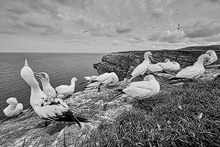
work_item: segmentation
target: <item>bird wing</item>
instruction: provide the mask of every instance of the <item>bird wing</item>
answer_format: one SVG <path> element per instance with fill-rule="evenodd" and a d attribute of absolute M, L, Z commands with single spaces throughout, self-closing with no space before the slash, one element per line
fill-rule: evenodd
<path fill-rule="evenodd" d="M 147 70 L 151 71 L 152 72 L 162 71 L 163 70 L 162 67 L 156 64 L 149 64 L 147 68 Z"/>
<path fill-rule="evenodd" d="M 152 91 L 149 89 L 145 89 L 132 86 L 130 86 L 126 88 L 122 91 L 128 95 L 132 96 L 133 97 L 139 96 L 140 97 L 147 97 L 151 95 Z"/>
<path fill-rule="evenodd" d="M 68 91 L 68 86 L 66 85 L 61 85 L 55 88 L 58 94 L 59 93 L 67 93 Z"/>
<path fill-rule="evenodd" d="M 131 74 L 133 78 L 134 77 L 140 75 L 142 75 L 146 72 L 148 65 L 146 64 L 142 63 L 140 64 L 135 68 Z"/>
<path fill-rule="evenodd" d="M 186 68 L 177 73 L 176 77 L 181 78 L 190 78 L 188 79 L 198 78 L 203 74 L 205 70 L 204 69 L 196 68 L 194 66 L 190 66 Z"/>

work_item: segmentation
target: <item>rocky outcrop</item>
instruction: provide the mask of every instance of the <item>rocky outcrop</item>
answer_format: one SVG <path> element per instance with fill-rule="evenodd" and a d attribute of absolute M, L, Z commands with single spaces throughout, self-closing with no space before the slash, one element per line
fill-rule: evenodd
<path fill-rule="evenodd" d="M 157 51 L 153 50 L 138 51 L 120 52 L 116 53 L 112 53 L 104 55 L 100 63 L 98 63 L 94 64 L 94 68 L 97 69 L 98 73 L 101 74 L 107 72 L 115 72 L 119 76 L 120 80 L 122 80 L 126 77 L 132 72 L 134 68 L 144 60 L 143 55 L 146 51 L 151 51 L 155 60 L 158 61 L 162 62 L 166 59 L 168 58 L 172 61 L 177 61 L 181 66 L 183 68 L 187 66 L 191 65 L 197 60 L 198 56 L 199 56 L 204 53 L 208 50 L 215 50 L 218 56 L 220 55 L 220 45 L 215 45 L 213 46 L 206 46 L 188 47 L 176 50 L 161 50 Z M 219 60 L 214 64 L 220 64 Z"/>

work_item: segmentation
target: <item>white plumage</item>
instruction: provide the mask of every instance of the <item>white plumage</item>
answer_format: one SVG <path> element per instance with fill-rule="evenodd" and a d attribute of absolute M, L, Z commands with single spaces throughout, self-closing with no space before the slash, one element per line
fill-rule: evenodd
<path fill-rule="evenodd" d="M 121 91 L 123 93 L 132 97 L 142 97 L 147 98 L 152 96 L 158 93 L 159 93 L 160 89 L 160 85 L 158 81 L 157 81 L 153 75 L 147 75 L 144 79 L 143 81 L 133 82 L 129 84 L 129 86 L 124 89 L 120 89 L 117 91 Z"/>
<path fill-rule="evenodd" d="M 209 65 L 217 61 L 218 59 L 218 58 L 215 51 L 213 50 L 209 50 L 205 53 L 211 57 L 211 59 L 205 63 L 204 62 L 205 67 L 207 65 Z"/>
<path fill-rule="evenodd" d="M 49 75 L 48 74 L 44 72 L 42 72 L 34 74 L 39 77 L 42 84 L 43 90 L 43 91 L 47 96 L 56 97 L 56 93 L 55 89 L 51 86 L 50 81 Z"/>
<path fill-rule="evenodd" d="M 148 66 L 150 63 L 149 56 L 152 60 L 153 59 L 152 54 L 151 52 L 145 52 L 144 57 L 144 61 L 135 68 L 131 74 L 132 77 L 129 79 L 129 82 L 131 82 L 131 80 L 140 75 L 144 75 L 145 71 L 146 72 L 148 68 Z"/>
<path fill-rule="evenodd" d="M 156 64 L 159 65 L 163 70 L 176 71 L 180 69 L 180 64 L 174 61 L 171 62 L 169 59 L 166 59 L 165 62 L 160 62 Z"/>
<path fill-rule="evenodd" d="M 54 99 L 53 97 L 49 97 L 41 90 L 37 81 L 34 76 L 34 72 L 32 70 L 28 65 L 27 60 L 25 60 L 25 66 L 22 68 L 20 73 L 22 78 L 26 81 L 26 83 L 30 85 L 31 89 L 31 92 L 30 103 L 35 112 L 37 113 L 40 118 L 47 120 L 65 121 L 69 121 L 76 122 L 81 128 L 81 123 L 80 125 L 79 121 L 85 122 L 88 122 L 88 120 L 83 118 L 79 117 L 76 118 L 70 110 L 67 104 L 60 99 Z"/>
<path fill-rule="evenodd" d="M 23 112 L 23 105 L 22 103 L 18 103 L 17 99 L 13 97 L 9 98 L 8 98 L 6 102 L 9 104 L 3 111 L 6 116 L 9 117 L 17 116 L 18 115 L 22 112 Z"/>
<path fill-rule="evenodd" d="M 205 71 L 205 67 L 204 69 L 203 63 L 207 62 L 206 61 L 206 60 L 210 60 L 211 57 L 209 55 L 205 54 L 204 54 L 200 56 L 199 56 L 198 60 L 191 66 L 189 66 L 185 68 L 178 72 L 176 76 L 175 77 L 170 79 L 170 80 L 178 78 L 194 79 L 198 79 Z"/>
<path fill-rule="evenodd" d="M 73 94 L 75 90 L 75 84 L 77 80 L 77 78 L 73 77 L 71 80 L 71 84 L 69 85 L 61 85 L 55 88 L 55 89 L 57 92 L 57 97 L 60 98 L 65 98 Z"/>

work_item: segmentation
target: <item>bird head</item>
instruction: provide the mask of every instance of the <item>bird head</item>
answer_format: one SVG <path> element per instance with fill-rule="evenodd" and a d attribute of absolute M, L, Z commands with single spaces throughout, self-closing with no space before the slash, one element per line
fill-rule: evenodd
<path fill-rule="evenodd" d="M 170 62 L 170 59 L 165 59 L 166 64 L 168 62 Z"/>
<path fill-rule="evenodd" d="M 34 84 L 33 83 L 33 81 L 36 85 L 36 80 L 34 76 L 34 73 L 30 67 L 29 67 L 27 59 L 25 59 L 25 64 L 23 68 L 21 69 L 20 74 L 23 79 L 30 85 Z"/>
<path fill-rule="evenodd" d="M 40 73 L 35 73 L 36 76 L 39 77 L 41 81 L 49 81 L 49 75 L 47 73 L 43 72 L 38 72 Z"/>
<path fill-rule="evenodd" d="M 6 102 L 10 105 L 17 105 L 18 103 L 17 99 L 13 97 L 9 97 L 11 98 L 8 98 Z"/>
<path fill-rule="evenodd" d="M 71 84 L 75 83 L 77 80 L 77 78 L 73 77 L 71 80 Z"/>
<path fill-rule="evenodd" d="M 207 53 L 206 54 L 210 56 L 216 52 L 213 50 L 209 50 L 205 52 Z"/>
<path fill-rule="evenodd" d="M 156 78 L 152 75 L 148 75 L 144 77 L 144 81 L 149 81 L 154 79 Z"/>
<path fill-rule="evenodd" d="M 149 57 L 152 61 L 156 61 L 153 59 L 152 53 L 150 52 L 145 52 L 144 57 L 144 59 L 149 59 Z"/>

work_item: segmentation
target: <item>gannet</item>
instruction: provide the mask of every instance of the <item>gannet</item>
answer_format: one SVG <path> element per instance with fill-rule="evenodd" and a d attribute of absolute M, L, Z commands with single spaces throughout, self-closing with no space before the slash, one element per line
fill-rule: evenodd
<path fill-rule="evenodd" d="M 94 76 L 85 76 L 84 79 L 86 80 L 76 85 L 80 85 L 86 83 L 90 84 L 91 83 L 99 76 L 92 75 Z"/>
<path fill-rule="evenodd" d="M 135 68 L 131 74 L 131 77 L 128 82 L 131 82 L 131 80 L 140 75 L 143 76 L 141 75 L 145 75 L 143 74 L 147 71 L 148 67 L 148 66 L 150 63 L 149 57 L 150 58 L 153 60 L 152 53 L 150 52 L 145 52 L 144 57 L 144 61 Z"/>
<path fill-rule="evenodd" d="M 119 94 L 124 94 L 128 95 L 132 97 L 140 97 L 141 99 L 144 98 L 148 98 L 158 93 L 159 93 L 160 89 L 160 85 L 158 81 L 157 81 L 153 75 L 148 75 L 142 80 L 144 81 L 131 82 L 128 87 L 127 87 L 123 89 L 117 89 L 117 91 L 122 92 Z M 117 97 L 119 95 L 118 93 Z"/>
<path fill-rule="evenodd" d="M 47 96 L 56 97 L 56 93 L 55 89 L 51 86 L 50 81 L 49 75 L 48 74 L 44 72 L 39 72 L 41 73 L 35 73 L 35 75 L 39 77 L 42 84 L 43 90 L 43 91 Z"/>
<path fill-rule="evenodd" d="M 209 50 L 205 53 L 211 57 L 211 59 L 205 63 L 204 62 L 205 67 L 207 65 L 209 65 L 217 61 L 218 59 L 218 58 L 215 51 L 213 50 Z"/>
<path fill-rule="evenodd" d="M 61 85 L 55 88 L 55 89 L 57 92 L 57 98 L 65 98 L 73 94 L 75 90 L 75 84 L 77 80 L 77 78 L 73 77 L 71 80 L 71 84 L 69 85 Z"/>
<path fill-rule="evenodd" d="M 170 80 L 181 79 L 198 79 L 205 71 L 205 67 L 204 69 L 203 63 L 207 62 L 206 61 L 206 60 L 210 60 L 211 58 L 210 56 L 206 54 L 201 54 L 203 55 L 199 56 L 198 60 L 191 66 L 189 66 L 185 68 L 178 72 L 176 76 L 172 78 L 168 79 Z"/>
<path fill-rule="evenodd" d="M 53 97 L 49 97 L 41 90 L 39 85 L 36 79 L 35 78 L 34 73 L 30 67 L 28 65 L 27 59 L 25 59 L 25 64 L 23 68 L 21 69 L 20 74 L 21 76 L 28 85 L 30 85 L 31 89 L 30 103 L 35 112 L 41 118 L 45 120 L 65 121 L 71 122 L 75 122 L 81 127 L 80 121 L 81 122 L 88 122 L 88 120 L 84 118 L 74 116 L 72 111 L 70 110 L 68 106 L 62 99 L 57 99 L 59 98 L 54 99 Z"/>
<path fill-rule="evenodd" d="M 176 71 L 180 69 L 180 64 L 174 61 L 171 62 L 169 59 L 166 59 L 165 62 L 160 62 L 156 64 L 159 65 L 163 70 Z"/>
<path fill-rule="evenodd" d="M 16 116 L 23 112 L 23 105 L 22 103 L 18 103 L 17 99 L 13 97 L 9 97 L 11 98 L 8 98 L 6 102 L 9 104 L 3 111 L 6 116 L 10 118 L 11 117 Z"/>

